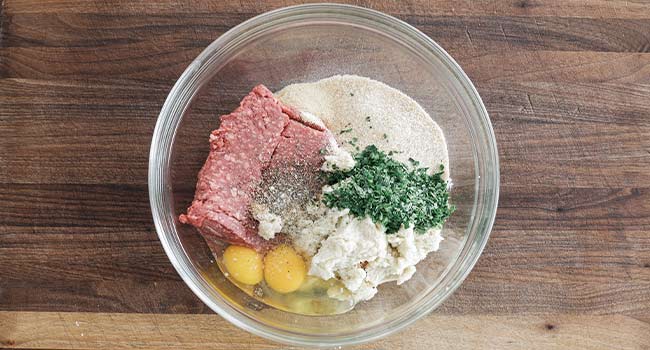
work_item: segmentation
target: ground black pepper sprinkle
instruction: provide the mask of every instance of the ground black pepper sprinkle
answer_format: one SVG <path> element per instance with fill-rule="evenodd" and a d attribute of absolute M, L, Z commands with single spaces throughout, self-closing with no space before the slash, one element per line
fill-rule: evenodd
<path fill-rule="evenodd" d="M 302 164 L 295 164 L 281 170 L 275 169 L 265 172 L 260 185 L 254 196 L 254 202 L 267 207 L 270 212 L 282 216 L 286 212 L 297 206 L 303 206 L 309 202 L 320 193 L 321 189 L 325 182 L 323 178 L 310 166 Z"/>

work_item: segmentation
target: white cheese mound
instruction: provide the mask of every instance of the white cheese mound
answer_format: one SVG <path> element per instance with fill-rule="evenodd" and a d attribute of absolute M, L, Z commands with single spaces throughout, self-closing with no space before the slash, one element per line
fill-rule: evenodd
<path fill-rule="evenodd" d="M 328 171 L 330 172 L 338 170 L 349 170 L 354 167 L 356 162 L 350 153 L 344 149 L 340 147 L 336 143 L 332 143 L 324 156 L 325 161 L 321 168 L 324 171 Z"/>
<path fill-rule="evenodd" d="M 281 231 L 283 227 L 283 221 L 281 217 L 277 215 L 270 212 L 268 207 L 258 204 L 251 204 L 251 211 L 254 219 L 259 222 L 258 227 L 258 235 L 267 240 L 273 239 L 275 236 L 275 234 Z"/>
<path fill-rule="evenodd" d="M 386 249 L 387 245 L 386 236 L 381 227 L 377 227 L 370 217 L 360 220 L 347 215 L 340 222 L 332 233 L 322 242 L 321 247 L 312 259 L 309 273 L 325 280 L 346 276 L 346 287 L 352 291 L 359 288 L 365 277 L 365 271 L 358 265 L 364 261 L 374 260 L 387 254 Z"/>
<path fill-rule="evenodd" d="M 346 220 L 349 216 L 349 209 L 340 210 L 328 208 L 321 204 L 320 206 L 312 205 L 306 206 L 307 215 L 294 224 L 294 228 L 288 232 L 296 249 L 303 254 L 310 257 L 315 255 L 320 248 L 321 244 L 330 234 L 336 230 L 342 220 Z"/>
<path fill-rule="evenodd" d="M 309 274 L 326 280 L 337 277 L 346 287 L 347 291 L 338 288 L 327 292 L 330 297 L 344 300 L 351 298 L 356 302 L 371 299 L 377 292 L 377 285 L 394 280 L 400 285 L 412 277 L 416 270 L 415 265 L 426 257 L 429 252 L 438 250 L 441 239 L 440 230 L 430 230 L 423 234 L 416 234 L 412 227 L 404 228 L 393 234 L 386 234 L 384 227 L 376 224 L 369 218 L 359 219 L 347 214 L 340 217 L 333 232 L 328 235 L 315 255 L 312 257 Z"/>

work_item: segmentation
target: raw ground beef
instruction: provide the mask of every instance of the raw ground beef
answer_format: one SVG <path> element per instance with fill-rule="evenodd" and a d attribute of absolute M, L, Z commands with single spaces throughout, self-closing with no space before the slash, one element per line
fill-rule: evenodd
<path fill-rule="evenodd" d="M 230 114 L 221 117 L 220 127 L 210 134 L 210 153 L 199 174 L 194 199 L 186 214 L 180 215 L 179 221 L 195 226 L 208 241 L 218 238 L 233 244 L 244 245 L 260 250 L 270 247 L 274 242 L 265 240 L 257 234 L 257 223 L 253 218 L 249 208 L 256 194 L 265 190 L 262 180 L 266 174 L 284 173 L 298 169 L 318 179 L 318 170 L 324 161 L 320 151 L 333 141 L 331 134 L 319 126 L 302 122 L 298 112 L 294 109 L 279 102 L 265 86 L 259 84 L 242 100 L 239 107 Z"/>

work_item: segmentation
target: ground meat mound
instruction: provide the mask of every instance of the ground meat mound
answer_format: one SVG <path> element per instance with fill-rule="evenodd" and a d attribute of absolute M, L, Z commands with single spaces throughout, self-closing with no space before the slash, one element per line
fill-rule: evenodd
<path fill-rule="evenodd" d="M 179 221 L 195 226 L 209 243 L 215 239 L 260 250 L 268 249 L 275 242 L 263 240 L 257 233 L 257 222 L 253 219 L 250 208 L 255 198 L 269 190 L 269 178 L 278 178 L 278 173 L 294 177 L 299 173 L 308 194 L 314 193 L 319 189 L 318 170 L 323 162 L 322 150 L 333 141 L 332 135 L 322 127 L 302 121 L 298 112 L 291 107 L 281 104 L 264 85 L 258 85 L 242 100 L 239 107 L 229 114 L 222 116 L 219 128 L 210 134 L 210 153 L 198 176 L 194 199 L 186 214 L 180 215 Z M 275 183 L 272 190 L 283 192 L 283 188 Z"/>

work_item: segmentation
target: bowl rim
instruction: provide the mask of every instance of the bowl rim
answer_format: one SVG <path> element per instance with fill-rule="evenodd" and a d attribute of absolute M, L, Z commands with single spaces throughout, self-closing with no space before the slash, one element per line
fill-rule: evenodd
<path fill-rule="evenodd" d="M 498 202 L 500 180 L 498 155 L 495 136 L 487 111 L 474 85 L 455 60 L 439 45 L 426 35 L 406 22 L 378 11 L 353 5 L 319 3 L 285 7 L 266 12 L 249 19 L 230 29 L 215 40 L 195 58 L 176 82 L 165 100 L 154 129 L 149 158 L 148 181 L 150 204 L 155 228 L 162 245 L 170 261 L 187 286 L 211 309 L 234 325 L 256 335 L 290 345 L 327 347 L 357 344 L 372 341 L 400 331 L 434 310 L 456 290 L 471 271 L 485 247 L 495 219 Z M 481 184 L 488 182 L 491 186 L 491 193 L 487 193 L 489 202 L 485 204 L 487 212 L 482 214 L 480 240 L 474 244 L 473 253 L 465 260 L 451 283 L 437 299 L 432 301 L 428 294 L 420 300 L 422 304 L 385 324 L 340 337 L 300 334 L 284 330 L 279 330 L 238 312 L 230 306 L 228 311 L 225 305 L 219 305 L 207 295 L 183 248 L 178 240 L 174 241 L 165 233 L 169 230 L 176 233 L 175 227 L 163 219 L 168 215 L 169 207 L 164 205 L 169 196 L 167 192 L 171 187 L 167 182 L 171 150 L 180 118 L 175 124 L 170 121 L 172 115 L 185 113 L 187 106 L 178 104 L 179 96 L 191 101 L 196 92 L 190 88 L 216 51 L 234 47 L 242 36 L 256 30 L 261 31 L 281 20 L 287 20 L 307 14 L 321 15 L 332 14 L 342 14 L 352 18 L 357 17 L 399 32 L 407 38 L 414 40 L 443 62 L 455 74 L 457 81 L 472 101 L 480 123 L 479 127 L 487 147 L 486 156 L 492 168 L 482 177 L 475 178 L 477 194 Z M 478 205 L 475 200 L 472 217 Z M 165 132 L 170 129 L 174 130 L 170 135 Z M 472 219 L 469 229 L 476 219 Z M 481 165 L 475 162 L 475 168 Z M 185 255 L 179 257 L 179 251 Z M 460 265 L 457 260 L 453 265 Z"/>

